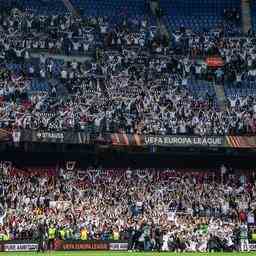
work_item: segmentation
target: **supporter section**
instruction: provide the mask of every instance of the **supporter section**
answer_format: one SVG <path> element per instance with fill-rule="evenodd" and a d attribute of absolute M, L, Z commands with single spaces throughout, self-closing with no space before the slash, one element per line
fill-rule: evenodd
<path fill-rule="evenodd" d="M 41 241 L 43 233 L 51 234 L 49 230 L 54 229 L 54 248 L 63 250 L 88 248 L 93 249 L 107 249 L 109 242 L 122 241 L 128 250 L 168 250 L 195 251 L 218 250 L 222 249 L 226 251 L 241 250 L 248 250 L 240 244 L 240 234 L 247 236 L 253 247 L 255 224 L 255 170 L 237 170 L 223 165 L 216 169 L 178 169 L 174 168 L 152 169 L 134 169 L 126 168 L 122 169 L 91 167 L 84 169 L 76 162 L 70 161 L 63 164 L 57 164 L 51 167 L 27 167 L 23 166 L 17 167 L 8 162 L 1 162 L 1 190 L 3 195 L 1 199 L 1 211 L 3 223 L 1 227 L 1 238 L 5 241 L 32 241 Z M 83 246 L 83 241 L 92 243 Z M 10 245 L 6 248 L 17 248 Z M 94 244 L 94 239 L 100 241 Z"/>

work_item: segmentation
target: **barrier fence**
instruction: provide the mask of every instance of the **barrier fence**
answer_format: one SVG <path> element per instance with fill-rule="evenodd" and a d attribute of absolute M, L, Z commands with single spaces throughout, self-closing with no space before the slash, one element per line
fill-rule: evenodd
<path fill-rule="evenodd" d="M 93 241 L 71 240 L 65 241 L 61 240 L 55 240 L 54 246 L 54 250 L 59 251 L 93 250 L 95 251 L 98 250 L 124 251 L 128 250 L 128 242 L 126 241 L 108 241 L 98 240 Z M 13 252 L 37 251 L 38 251 L 39 247 L 39 245 L 38 241 L 32 240 L 31 241 L 17 240 L 18 241 L 12 240 L 14 241 L 1 241 L 0 244 L 0 251 Z"/>
<path fill-rule="evenodd" d="M 29 130 L 9 131 L 4 129 L 0 129 L 0 141 L 27 142 L 39 143 L 74 144 L 86 145 L 95 144 L 105 144 L 111 146 L 141 146 L 139 147 L 148 146 L 177 147 L 205 147 L 240 148 L 256 148 L 256 136 L 206 136 L 174 135 L 142 135 L 136 134 L 114 133 L 107 133 L 99 135 L 94 133 L 86 132 L 65 131 L 59 132 L 52 132 L 36 130 Z"/>
<path fill-rule="evenodd" d="M 74 251 L 91 250 L 95 251 L 99 250 L 122 251 L 127 251 L 128 249 L 128 242 L 126 241 L 105 241 L 101 240 L 93 241 L 80 241 L 82 240 L 69 241 L 55 240 L 55 246 L 54 250 L 57 251 Z M 39 243 L 35 241 L 24 241 L 20 240 L 18 241 L 10 241 L 0 242 L 0 251 L 11 252 L 21 252 L 38 251 L 39 245 Z M 250 251 L 256 251 L 256 243 L 250 243 L 249 245 Z"/>

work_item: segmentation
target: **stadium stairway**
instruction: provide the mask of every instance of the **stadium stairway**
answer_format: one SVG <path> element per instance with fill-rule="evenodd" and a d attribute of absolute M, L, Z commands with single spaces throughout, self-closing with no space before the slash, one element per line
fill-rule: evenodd
<path fill-rule="evenodd" d="M 221 111 L 225 111 L 226 107 L 226 103 L 227 101 L 223 85 L 218 84 L 214 83 L 214 87 L 218 102 L 218 104 L 220 108 Z"/>
<path fill-rule="evenodd" d="M 250 0 L 241 0 L 241 7 L 242 23 L 243 33 L 248 33 L 252 28 L 252 24 L 251 9 Z"/>
<path fill-rule="evenodd" d="M 156 22 L 158 30 L 162 36 L 165 36 L 165 38 L 169 38 L 169 32 L 165 23 L 162 18 L 162 10 L 160 4 L 161 3 L 157 0 L 150 0 L 150 8 L 151 12 L 156 19 Z"/>
<path fill-rule="evenodd" d="M 157 18 L 157 25 L 159 32 L 160 30 L 161 35 L 165 36 L 165 38 L 170 38 L 169 32 L 163 21 L 159 18 L 158 20 Z"/>
<path fill-rule="evenodd" d="M 57 91 L 57 93 L 60 97 L 67 96 L 68 96 L 69 93 L 68 92 L 67 88 L 61 83 L 56 79 L 50 79 L 49 82 L 49 84 L 55 87 Z"/>
<path fill-rule="evenodd" d="M 69 11 L 69 12 L 73 14 L 74 16 L 79 17 L 79 14 L 76 9 L 69 0 L 62 0 L 64 5 L 65 5 L 65 6 Z"/>

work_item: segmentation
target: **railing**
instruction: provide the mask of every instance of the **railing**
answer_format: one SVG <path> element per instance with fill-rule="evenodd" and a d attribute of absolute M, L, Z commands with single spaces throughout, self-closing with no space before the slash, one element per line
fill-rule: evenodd
<path fill-rule="evenodd" d="M 26 129 L 10 131 L 9 132 L 3 129 L 0 129 L 1 139 L 2 142 L 8 141 L 12 141 L 16 143 L 24 142 L 37 143 L 73 144 L 91 145 L 100 144 L 98 145 L 121 146 L 131 146 L 146 147 L 150 146 L 169 147 L 192 147 L 207 148 L 211 147 L 222 148 L 245 148 L 256 149 L 256 135 L 248 136 L 216 136 L 206 135 L 202 136 L 198 135 L 188 135 L 184 134 L 178 135 L 161 135 L 114 133 L 96 130 L 96 129 L 80 131 L 70 130 L 62 131 L 32 130 Z"/>

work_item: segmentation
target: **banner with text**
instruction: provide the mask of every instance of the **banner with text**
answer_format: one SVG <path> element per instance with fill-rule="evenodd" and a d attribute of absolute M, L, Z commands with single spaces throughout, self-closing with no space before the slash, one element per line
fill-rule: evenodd
<path fill-rule="evenodd" d="M 149 145 L 170 146 L 200 146 L 207 147 L 214 146 L 216 147 L 221 146 L 225 144 L 225 138 L 223 137 L 209 137 L 189 136 L 146 136 L 145 135 L 144 140 L 145 145 Z"/>
<path fill-rule="evenodd" d="M 67 251 L 78 250 L 117 250 L 119 251 L 128 249 L 128 243 L 125 241 L 105 241 L 101 240 L 89 241 L 80 241 L 82 240 L 68 241 L 56 240 L 55 243 L 55 250 Z"/>
<path fill-rule="evenodd" d="M 143 146 L 149 146 L 153 145 L 155 146 L 178 147 L 218 147 L 239 148 L 256 148 L 256 136 L 200 136 L 178 135 L 140 135 L 134 134 L 136 135 L 124 134 L 112 134 L 111 137 L 112 145 L 122 146 L 126 145 Z"/>
<path fill-rule="evenodd" d="M 47 143 L 78 144 L 90 145 L 89 144 L 116 146 L 149 146 L 180 147 L 214 147 L 237 148 L 256 148 L 256 136 L 221 136 L 179 135 L 142 135 L 136 134 L 114 133 L 106 133 L 102 135 L 98 135 L 92 132 L 59 131 L 48 131 L 32 130 L 8 131 L 0 128 L 0 141 L 8 141 L 13 136 L 13 143 L 22 142 Z"/>
<path fill-rule="evenodd" d="M 21 133 L 20 141 L 24 142 L 28 142 L 49 143 L 56 143 L 77 144 L 91 144 L 92 142 L 90 133 L 82 132 L 72 132 L 66 131 L 60 132 L 42 131 L 26 130 L 22 130 Z"/>
<path fill-rule="evenodd" d="M 127 251 L 128 249 L 128 243 L 126 242 L 121 242 L 119 243 L 110 243 L 109 246 L 109 250 L 114 251 Z"/>
<path fill-rule="evenodd" d="M 38 244 L 34 243 L 21 243 L 23 244 L 15 243 L 11 243 L 13 244 L 8 243 L 6 244 L 4 244 L 4 251 L 13 252 L 31 251 L 37 251 L 38 249 Z"/>

